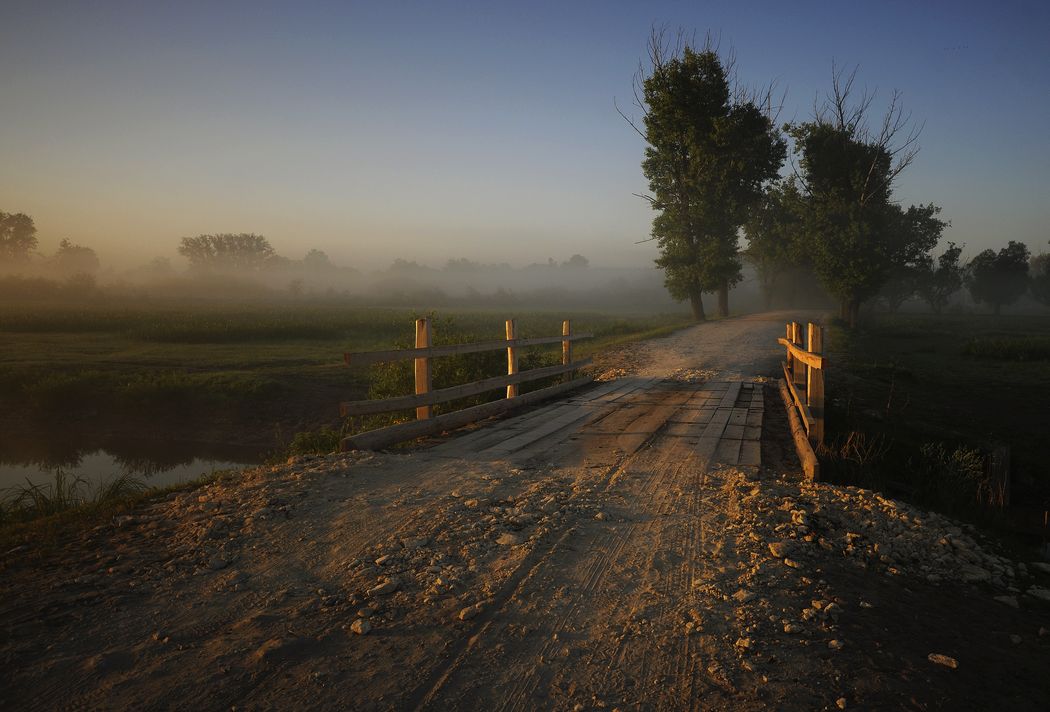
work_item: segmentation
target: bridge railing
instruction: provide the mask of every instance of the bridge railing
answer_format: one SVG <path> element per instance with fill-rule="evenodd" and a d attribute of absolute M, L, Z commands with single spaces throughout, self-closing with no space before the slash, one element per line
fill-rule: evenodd
<path fill-rule="evenodd" d="M 378 400 L 360 400 L 340 403 L 340 412 L 343 417 L 383 413 L 416 408 L 416 421 L 389 426 L 347 437 L 342 440 L 342 449 L 380 449 L 396 443 L 455 428 L 557 395 L 588 383 L 592 380 L 589 376 L 571 378 L 564 383 L 519 395 L 519 384 L 566 373 L 573 375 L 576 370 L 590 364 L 592 359 L 573 360 L 572 342 L 593 337 L 590 333 L 572 333 L 570 320 L 563 321 L 561 336 L 517 338 L 516 320 L 505 321 L 506 340 L 433 346 L 433 327 L 429 318 L 415 320 L 415 348 L 343 354 L 347 365 L 367 365 L 380 362 L 414 360 L 414 394 Z M 507 373 L 473 382 L 435 390 L 432 383 L 431 362 L 434 358 L 504 349 L 507 353 Z M 560 343 L 562 347 L 562 364 L 519 372 L 519 353 L 523 347 Z M 432 406 L 506 387 L 506 398 L 435 416 Z"/>
<path fill-rule="evenodd" d="M 786 348 L 786 359 L 782 364 L 784 375 L 784 386 L 790 397 L 785 397 L 786 404 L 794 410 L 793 432 L 806 474 L 812 478 L 817 478 L 819 469 L 813 449 L 823 444 L 825 427 L 825 406 L 824 371 L 827 366 L 827 359 L 823 354 L 823 327 L 812 323 L 807 324 L 807 344 L 803 346 L 801 325 L 796 322 L 786 323 L 786 336 L 777 341 Z M 796 419 L 799 427 L 794 427 Z"/>

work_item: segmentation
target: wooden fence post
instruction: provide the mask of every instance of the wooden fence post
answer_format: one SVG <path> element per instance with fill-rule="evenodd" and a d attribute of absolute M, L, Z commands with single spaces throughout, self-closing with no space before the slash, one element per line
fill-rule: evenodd
<path fill-rule="evenodd" d="M 818 445 L 823 443 L 825 422 L 824 410 L 825 406 L 824 385 L 824 372 L 822 368 L 809 367 L 807 379 L 807 403 L 814 421 L 809 434 L 811 439 Z M 809 322 L 808 327 L 808 345 L 807 350 L 816 355 L 823 355 L 823 331 L 821 326 Z"/>
<path fill-rule="evenodd" d="M 562 336 L 567 338 L 562 341 L 562 366 L 569 366 L 572 362 L 572 342 L 567 337 L 571 337 L 571 324 L 570 320 L 564 320 L 562 326 Z M 574 375 L 574 372 L 570 372 L 568 377 L 571 381 Z"/>
<path fill-rule="evenodd" d="M 508 346 L 507 351 L 507 371 L 508 375 L 514 375 L 518 373 L 518 352 L 516 347 L 512 346 Z M 508 341 L 512 341 L 516 339 L 516 324 L 514 319 L 510 319 L 506 321 L 506 337 Z M 509 384 L 506 389 L 506 397 L 510 398 L 517 397 L 519 390 L 519 384 Z"/>
<path fill-rule="evenodd" d="M 429 356 L 414 359 L 415 391 L 416 395 L 429 393 L 432 389 L 432 376 Z M 432 336 L 430 318 L 416 319 L 415 326 L 415 348 L 428 348 L 432 346 Z M 432 417 L 432 405 L 416 407 L 416 420 L 424 420 Z"/>
<path fill-rule="evenodd" d="M 790 372 L 793 372 L 792 363 L 792 357 L 790 349 L 786 347 L 786 357 L 785 362 L 787 365 Z M 792 341 L 792 327 L 791 323 L 786 323 L 786 332 L 785 337 L 788 341 Z"/>
<path fill-rule="evenodd" d="M 806 385 L 806 366 L 800 359 L 792 359 L 792 380 L 797 385 Z M 792 321 L 791 326 L 791 333 L 788 339 L 801 349 L 803 346 L 801 324 Z"/>

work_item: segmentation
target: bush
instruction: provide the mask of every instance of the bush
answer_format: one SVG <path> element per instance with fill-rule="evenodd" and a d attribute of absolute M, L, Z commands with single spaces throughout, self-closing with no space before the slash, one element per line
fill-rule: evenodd
<path fill-rule="evenodd" d="M 963 349 L 964 355 L 975 358 L 981 359 L 1011 361 L 1033 361 L 1050 360 L 1050 338 L 1042 337 L 1004 337 L 1000 338 L 975 338 L 970 340 Z"/>

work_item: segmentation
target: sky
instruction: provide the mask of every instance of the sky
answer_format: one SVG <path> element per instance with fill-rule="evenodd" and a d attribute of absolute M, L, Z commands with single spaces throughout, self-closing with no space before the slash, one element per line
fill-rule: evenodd
<path fill-rule="evenodd" d="M 282 255 L 297 259 L 310 249 L 323 249 L 337 264 L 376 269 L 399 257 L 439 266 L 449 257 L 523 264 L 582 253 L 596 266 L 649 266 L 657 250 L 647 239 L 653 212 L 634 194 L 647 191 L 640 167 L 644 144 L 614 109 L 636 116 L 631 86 L 653 25 L 716 36 L 721 49 L 735 51 L 739 80 L 754 87 L 774 82 L 785 98 L 781 121 L 805 120 L 830 84 L 832 64 L 858 68 L 858 84 L 878 92 L 872 110 L 878 114 L 895 88 L 922 129 L 918 159 L 900 179 L 894 196 L 904 204 L 935 202 L 951 222 L 944 239 L 967 245 L 965 255 L 1020 239 L 1037 252 L 1049 250 L 1050 4 L 1042 2 L 702 2 L 357 2 L 4 2 L 0 11 L 0 211 L 29 213 L 36 221 L 41 253 L 51 253 L 63 237 L 95 249 L 106 266 L 131 267 L 157 256 L 175 257 L 180 237 L 217 232 L 261 232 Z"/>

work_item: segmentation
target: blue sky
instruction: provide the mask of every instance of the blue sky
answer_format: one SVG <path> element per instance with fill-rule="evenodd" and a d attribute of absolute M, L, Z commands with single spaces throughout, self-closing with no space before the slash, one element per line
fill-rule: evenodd
<path fill-rule="evenodd" d="M 646 189 L 639 165 L 643 143 L 614 111 L 613 100 L 630 109 L 631 83 L 652 24 L 712 33 L 736 53 L 740 80 L 757 86 L 774 80 L 787 97 L 781 120 L 807 119 L 816 96 L 830 85 L 831 64 L 859 65 L 858 83 L 879 91 L 875 111 L 895 87 L 923 129 L 919 159 L 900 180 L 896 197 L 905 203 L 934 201 L 952 223 L 945 238 L 966 244 L 968 254 L 1018 238 L 1038 252 L 1047 250 L 1050 153 L 1050 11 L 1043 2 L 895 2 L 771 3 L 642 2 L 22 3 L 8 1 L 0 12 L 0 153 L 0 210 L 29 212 L 37 221 L 42 250 L 49 253 L 63 236 L 96 248 L 106 263 L 127 266 L 173 252 L 181 235 L 248 230 L 266 234 L 279 252 L 294 258 L 317 246 L 341 263 L 375 267 L 400 257 L 438 264 L 448 257 L 523 263 L 584 253 L 597 265 L 647 264 L 656 253 L 646 239 L 652 213 L 633 193 Z"/>

